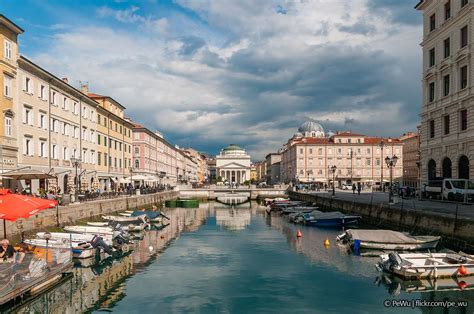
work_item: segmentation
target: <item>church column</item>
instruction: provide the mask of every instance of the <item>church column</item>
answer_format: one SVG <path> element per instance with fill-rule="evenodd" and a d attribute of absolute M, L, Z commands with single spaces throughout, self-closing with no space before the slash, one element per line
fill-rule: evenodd
<path fill-rule="evenodd" d="M 241 181 L 241 171 L 236 171 L 237 173 L 236 172 L 236 177 L 237 183 L 239 183 L 240 185 Z"/>

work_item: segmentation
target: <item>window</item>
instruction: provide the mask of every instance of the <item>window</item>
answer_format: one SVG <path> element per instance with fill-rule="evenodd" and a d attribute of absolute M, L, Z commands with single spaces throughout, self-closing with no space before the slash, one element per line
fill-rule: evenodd
<path fill-rule="evenodd" d="M 91 151 L 90 155 L 91 155 L 90 161 L 92 164 L 96 164 L 96 157 L 95 152 Z"/>
<path fill-rule="evenodd" d="M 28 137 L 26 137 L 24 138 L 24 142 L 23 153 L 24 155 L 33 156 L 33 150 L 32 143 L 32 139 Z"/>
<path fill-rule="evenodd" d="M 97 144 L 100 145 L 101 143 L 101 137 L 99 133 L 97 136 Z"/>
<path fill-rule="evenodd" d="M 309 154 L 312 154 L 313 152 L 311 147 L 309 150 Z"/>
<path fill-rule="evenodd" d="M 33 113 L 31 108 L 25 107 L 24 109 L 23 122 L 24 124 L 33 125 L 32 120 L 33 122 Z"/>
<path fill-rule="evenodd" d="M 73 112 L 76 116 L 78 113 L 78 107 L 76 102 L 74 102 L 73 105 Z"/>
<path fill-rule="evenodd" d="M 114 161 L 114 167 L 117 168 L 117 159 L 115 156 Z"/>
<path fill-rule="evenodd" d="M 12 42 L 6 39 L 5 38 L 4 45 L 4 56 L 5 58 L 10 60 L 12 57 Z"/>
<path fill-rule="evenodd" d="M 432 81 L 429 85 L 429 101 L 430 103 L 434 101 L 435 97 L 435 83 L 433 82 Z"/>
<path fill-rule="evenodd" d="M 443 78 L 443 94 L 444 96 L 448 96 L 450 92 L 450 77 L 449 75 L 445 75 Z"/>
<path fill-rule="evenodd" d="M 446 58 L 450 56 L 450 39 L 449 37 L 444 40 L 444 58 Z"/>
<path fill-rule="evenodd" d="M 63 134 L 67 136 L 71 135 L 70 134 L 70 131 L 69 124 L 65 123 L 64 124 Z"/>
<path fill-rule="evenodd" d="M 87 118 L 87 110 L 86 106 L 83 106 L 82 116 L 83 118 Z"/>
<path fill-rule="evenodd" d="M 444 135 L 448 135 L 450 132 L 450 117 L 449 115 L 445 115 L 443 118 L 444 126 Z"/>
<path fill-rule="evenodd" d="M 461 0 L 461 8 L 468 4 L 469 0 Z"/>
<path fill-rule="evenodd" d="M 107 137 L 104 136 L 104 146 L 107 146 Z"/>
<path fill-rule="evenodd" d="M 380 158 L 376 158 L 376 166 L 380 166 Z"/>
<path fill-rule="evenodd" d="M 74 127 L 74 137 L 78 139 L 79 137 L 79 128 L 78 127 Z"/>
<path fill-rule="evenodd" d="M 467 130 L 467 110 L 465 109 L 460 111 L 460 128 L 462 131 Z"/>
<path fill-rule="evenodd" d="M 53 119 L 53 131 L 57 133 L 59 132 L 59 121 L 55 119 Z"/>
<path fill-rule="evenodd" d="M 98 152 L 97 155 L 97 165 L 100 166 L 101 164 L 101 160 L 102 156 L 101 152 Z"/>
<path fill-rule="evenodd" d="M 300 148 L 300 154 L 303 154 L 303 148 Z"/>
<path fill-rule="evenodd" d="M 46 100 L 46 87 L 44 85 L 40 85 L 39 94 L 40 99 L 42 100 Z"/>
<path fill-rule="evenodd" d="M 12 78 L 10 76 L 6 75 L 4 75 L 4 96 L 12 98 Z"/>
<path fill-rule="evenodd" d="M 367 154 L 370 154 L 371 153 L 371 149 L 369 148 L 367 148 Z"/>
<path fill-rule="evenodd" d="M 33 89 L 32 83 L 33 84 L 31 79 L 29 77 L 26 77 L 25 76 L 23 89 L 26 93 L 31 94 Z"/>
<path fill-rule="evenodd" d="M 369 166 L 371 165 L 371 160 L 372 159 L 368 158 L 366 160 L 366 165 Z"/>
<path fill-rule="evenodd" d="M 137 168 L 138 170 L 139 166 L 139 160 L 135 160 L 135 168 Z M 302 170 L 301 171 L 302 173 Z"/>
<path fill-rule="evenodd" d="M 67 101 L 68 103 L 67 97 L 63 97 L 63 101 L 62 108 L 65 110 L 67 110 Z"/>
<path fill-rule="evenodd" d="M 436 27 L 436 15 L 434 14 L 430 16 L 430 31 L 433 31 Z"/>
<path fill-rule="evenodd" d="M 46 142 L 44 141 L 40 141 L 40 157 L 45 157 L 43 158 L 47 157 L 46 154 Z"/>
<path fill-rule="evenodd" d="M 108 157 L 107 153 L 104 153 L 104 166 L 107 166 L 108 162 Z"/>
<path fill-rule="evenodd" d="M 51 156 L 52 154 L 52 159 L 58 159 L 58 148 L 56 144 L 53 144 L 51 148 L 52 149 Z"/>
<path fill-rule="evenodd" d="M 101 118 L 100 114 L 97 114 L 97 122 L 100 126 L 101 122 Z"/>
<path fill-rule="evenodd" d="M 122 126 L 120 126 L 120 134 L 122 134 Z"/>
<path fill-rule="evenodd" d="M 135 148 L 135 155 L 139 155 L 139 147 L 135 147 L 134 150 Z"/>
<path fill-rule="evenodd" d="M 67 147 L 63 147 L 62 158 L 64 160 L 69 160 L 68 152 L 68 148 Z"/>
<path fill-rule="evenodd" d="M 462 66 L 460 70 L 460 89 L 463 89 L 467 87 L 468 81 L 468 75 L 467 66 Z"/>
<path fill-rule="evenodd" d="M 6 117 L 4 118 L 5 126 L 5 135 L 9 137 L 12 137 L 12 118 L 10 117 Z"/>
<path fill-rule="evenodd" d="M 51 103 L 54 105 L 58 104 L 57 103 L 57 99 L 56 101 L 57 95 L 58 94 L 54 91 L 52 91 Z"/>
<path fill-rule="evenodd" d="M 434 138 L 435 134 L 435 124 L 434 120 L 430 120 L 429 123 L 429 136 L 430 138 Z"/>
<path fill-rule="evenodd" d="M 430 67 L 435 65 L 435 48 L 433 48 L 429 50 L 429 65 Z"/>
<path fill-rule="evenodd" d="M 448 0 L 445 4 L 444 6 L 445 20 L 449 19 L 451 16 L 451 4 L 450 0 Z"/>
<path fill-rule="evenodd" d="M 351 139 L 348 139 L 347 142 L 350 143 L 351 143 Z"/>
<path fill-rule="evenodd" d="M 461 40 L 461 48 L 467 46 L 468 42 L 468 27 L 467 25 L 462 28 L 461 28 L 460 32 Z"/>

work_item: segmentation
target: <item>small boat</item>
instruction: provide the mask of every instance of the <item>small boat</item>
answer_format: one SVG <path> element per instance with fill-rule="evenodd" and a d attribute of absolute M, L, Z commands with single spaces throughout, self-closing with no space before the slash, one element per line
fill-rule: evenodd
<path fill-rule="evenodd" d="M 76 225 L 74 226 L 68 226 L 64 227 L 64 231 L 65 230 L 72 233 L 77 233 L 96 234 L 101 236 L 108 235 L 113 235 L 114 231 L 111 227 L 88 226 L 87 226 Z"/>
<path fill-rule="evenodd" d="M 309 226 L 326 227 L 340 227 L 351 226 L 356 225 L 359 221 L 361 217 L 354 215 L 346 215 L 338 211 L 334 212 L 324 212 L 314 211 L 308 214 L 304 214 L 305 219 L 304 224 Z"/>
<path fill-rule="evenodd" d="M 74 242 L 91 242 L 95 236 L 95 234 L 89 233 L 83 233 L 85 234 L 77 233 L 54 232 L 49 233 L 49 234 L 51 238 L 49 239 L 58 240 L 65 240 L 69 241 L 71 240 Z M 112 245 L 112 236 L 110 235 L 104 235 L 102 238 L 107 245 Z M 39 232 L 35 234 L 38 239 L 45 239 L 45 232 Z"/>
<path fill-rule="evenodd" d="M 317 210 L 318 207 L 310 206 L 297 206 L 293 207 L 290 207 L 282 209 L 281 212 L 282 215 L 287 215 L 295 213 L 310 213 L 316 210 Z"/>
<path fill-rule="evenodd" d="M 123 224 L 140 223 L 146 222 L 148 218 L 147 217 L 144 213 L 143 215 L 126 217 L 127 216 L 113 216 L 111 215 L 103 216 L 101 217 L 105 220 L 116 222 L 117 222 L 123 225 Z"/>
<path fill-rule="evenodd" d="M 130 232 L 137 232 L 142 231 L 148 227 L 149 227 L 149 224 L 147 223 L 143 223 L 139 224 L 129 224 L 122 227 L 123 229 L 124 230 Z"/>
<path fill-rule="evenodd" d="M 402 251 L 434 249 L 437 245 L 441 237 L 439 236 L 413 236 L 407 233 L 399 232 L 391 230 L 376 230 L 350 229 L 338 236 L 336 240 L 349 244 L 353 246 L 355 241 L 359 239 L 360 248 L 368 249 L 389 250 L 397 250 Z"/>
<path fill-rule="evenodd" d="M 72 252 L 74 258 L 89 258 L 95 256 L 96 250 L 90 243 L 84 242 L 70 242 L 64 239 L 52 239 L 47 241 L 46 239 L 25 239 L 23 242 L 33 247 L 39 247 L 46 248 L 46 247 L 54 249 L 64 249 L 71 248 Z"/>
<path fill-rule="evenodd" d="M 143 216 L 141 215 L 146 215 L 146 216 L 150 222 L 155 223 L 161 223 L 163 218 L 168 219 L 169 221 L 169 217 L 165 216 L 161 211 L 138 210 L 135 210 L 131 215 L 132 217 Z"/>
<path fill-rule="evenodd" d="M 474 258 L 454 253 L 414 253 L 400 254 L 393 252 L 380 256 L 380 260 L 376 265 L 377 270 L 387 272 L 406 279 L 446 278 L 451 277 L 457 277 L 470 276 L 474 275 Z"/>
<path fill-rule="evenodd" d="M 86 225 L 90 226 L 103 227 L 109 226 L 109 222 L 86 222 Z"/>

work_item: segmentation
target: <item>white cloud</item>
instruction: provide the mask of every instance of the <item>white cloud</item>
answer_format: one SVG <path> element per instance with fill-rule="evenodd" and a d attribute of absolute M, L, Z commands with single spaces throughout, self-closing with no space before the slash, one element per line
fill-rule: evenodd
<path fill-rule="evenodd" d="M 375 14 L 366 0 L 322 0 L 294 2 L 284 1 L 223 0 L 219 1 L 177 0 L 180 5 L 197 13 L 207 25 L 201 25 L 195 20 L 178 15 L 158 18 L 143 14 L 136 5 L 120 11 L 103 6 L 96 11 L 100 19 L 114 19 L 129 28 L 77 26 L 73 28 L 59 29 L 48 48 L 32 58 L 58 75 L 89 82 L 92 91 L 113 96 L 127 107 L 129 115 L 143 121 L 152 129 L 159 129 L 184 145 L 190 142 L 200 148 L 218 150 L 223 143 L 236 142 L 245 146 L 258 158 L 280 147 L 307 116 L 315 117 L 333 127 L 345 128 L 349 119 L 362 132 L 378 135 L 388 131 L 402 133 L 408 130 L 396 129 L 402 125 L 407 128 L 414 127 L 414 119 L 406 121 L 408 112 L 416 114 L 415 103 L 410 103 L 403 90 L 399 98 L 394 89 L 413 85 L 415 95 L 419 89 L 416 62 L 420 57 L 418 42 L 421 37 L 421 26 L 401 24 L 391 20 L 390 11 Z M 413 77 L 404 77 L 405 73 L 414 73 Z"/>

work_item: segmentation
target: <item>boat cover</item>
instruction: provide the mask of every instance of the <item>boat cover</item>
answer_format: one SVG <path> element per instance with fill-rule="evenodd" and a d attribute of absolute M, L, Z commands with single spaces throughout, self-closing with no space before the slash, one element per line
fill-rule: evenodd
<path fill-rule="evenodd" d="M 316 210 L 315 210 L 308 214 L 307 219 L 311 220 L 316 219 L 341 219 L 349 216 L 337 211 L 331 212 L 323 212 Z"/>
<path fill-rule="evenodd" d="M 131 215 L 132 217 L 136 217 L 140 216 L 145 215 L 150 219 L 154 219 L 160 217 L 161 215 L 161 211 L 145 211 L 135 210 Z"/>
<path fill-rule="evenodd" d="M 408 234 L 391 230 L 372 230 L 354 229 L 350 229 L 346 231 L 347 235 L 354 240 L 359 240 L 365 242 L 390 243 L 399 244 L 422 243 L 439 239 L 439 237 L 435 236 L 419 236 L 421 237 L 412 236 Z"/>

